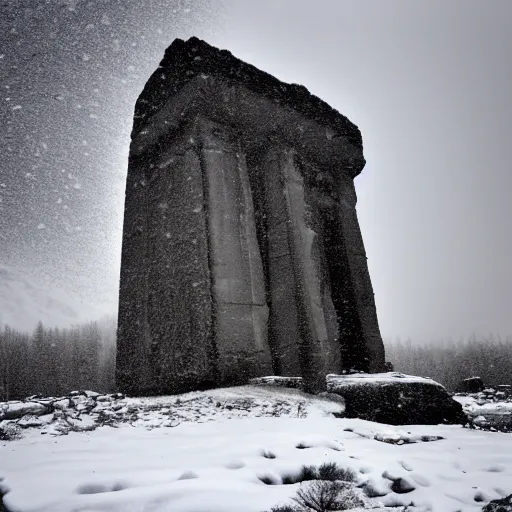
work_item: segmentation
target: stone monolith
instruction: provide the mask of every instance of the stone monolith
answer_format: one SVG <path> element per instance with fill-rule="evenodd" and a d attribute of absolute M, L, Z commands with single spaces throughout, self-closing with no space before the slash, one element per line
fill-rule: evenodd
<path fill-rule="evenodd" d="M 196 38 L 174 41 L 145 87 L 136 104 L 127 178 L 120 289 L 117 364 L 117 381 L 120 391 L 136 395 L 174 393 L 216 386 L 245 383 L 255 377 L 274 375 L 303 377 L 306 391 L 323 390 L 326 374 L 352 370 L 373 372 L 384 371 L 384 354 L 365 251 L 357 218 L 354 179 L 364 167 L 361 133 L 352 122 L 301 86 L 285 83 Z"/>

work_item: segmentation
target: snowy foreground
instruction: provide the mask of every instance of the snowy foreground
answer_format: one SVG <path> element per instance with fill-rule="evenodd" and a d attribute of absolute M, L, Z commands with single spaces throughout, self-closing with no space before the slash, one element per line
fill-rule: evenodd
<path fill-rule="evenodd" d="M 397 507 L 415 504 L 407 510 L 445 512 L 480 511 L 487 501 L 512 494 L 512 434 L 465 429 L 459 426 L 416 426 L 396 427 L 360 420 L 336 418 L 333 413 L 343 412 L 342 404 L 306 395 L 296 390 L 247 386 L 169 397 L 117 400 L 114 409 L 133 411 L 129 422 L 112 423 L 117 427 L 101 426 L 92 431 L 62 433 L 49 423 L 26 428 L 21 439 L 0 442 L 0 487 L 5 491 L 4 504 L 14 512 L 107 512 L 263 512 L 280 503 L 287 503 L 301 484 L 283 484 L 283 478 L 298 474 L 302 466 L 334 462 L 357 473 L 357 490 L 371 509 L 378 510 L 404 510 Z M 92 424 L 88 413 L 76 421 Z M 179 416 L 179 421 L 166 419 Z"/>

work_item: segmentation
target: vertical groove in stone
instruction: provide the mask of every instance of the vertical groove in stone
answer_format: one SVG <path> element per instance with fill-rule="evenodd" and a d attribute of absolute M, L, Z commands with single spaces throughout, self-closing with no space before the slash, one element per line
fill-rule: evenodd
<path fill-rule="evenodd" d="M 255 219 L 255 210 L 245 155 L 242 151 L 241 145 L 238 140 L 237 154 L 238 160 L 238 170 L 240 178 L 241 192 L 241 200 L 243 205 L 241 217 L 241 238 L 242 244 L 246 245 L 248 265 L 249 269 L 251 293 L 251 303 L 255 305 L 252 309 L 252 323 L 254 331 L 254 336 L 256 344 L 255 348 L 260 351 L 268 352 L 268 305 L 266 299 L 263 265 L 257 237 Z"/>
<path fill-rule="evenodd" d="M 279 152 L 276 148 L 270 147 L 262 160 L 261 166 L 265 184 L 264 188 L 266 209 L 268 278 L 268 292 L 270 299 L 269 334 L 269 341 L 274 357 L 276 373 L 285 376 L 297 376 L 302 374 L 302 370 L 299 355 L 300 332 L 299 325 L 299 317 L 295 300 L 295 276 L 287 226 L 290 221 L 285 205 L 284 184 L 280 169 Z"/>
<path fill-rule="evenodd" d="M 210 200 L 208 182 L 208 178 L 205 169 L 206 165 L 203 158 L 203 148 L 201 142 L 201 137 L 199 131 L 198 121 L 196 118 L 194 135 L 195 139 L 195 147 L 200 164 L 203 204 L 202 204 L 205 227 L 207 249 L 206 254 L 209 279 L 208 294 L 210 306 L 210 313 L 211 315 L 207 337 L 208 349 L 212 371 L 212 378 L 214 383 L 220 382 L 219 353 L 216 341 L 216 325 L 217 307 L 212 284 L 213 282 L 213 258 L 211 245 L 209 236 L 210 216 L 210 209 L 209 204 Z"/>
<path fill-rule="evenodd" d="M 315 303 L 315 293 L 320 287 L 320 276 L 316 275 L 311 251 L 314 239 L 317 235 L 311 229 L 307 219 L 304 184 L 304 180 L 294 163 L 294 151 L 286 150 L 280 152 L 280 171 L 283 181 L 288 221 L 287 233 L 295 284 L 295 302 L 299 319 L 298 326 L 300 335 L 299 350 L 299 358 L 305 390 L 312 392 L 325 389 L 325 377 L 322 373 L 324 366 L 324 353 L 321 339 L 327 336 L 323 311 Z"/>
<path fill-rule="evenodd" d="M 208 192 L 208 219 L 209 241 L 212 277 L 213 300 L 215 307 L 215 339 L 219 358 L 218 362 L 221 382 L 234 383 L 246 382 L 249 378 L 271 373 L 271 361 L 267 337 L 268 309 L 265 298 L 262 264 L 256 234 L 251 190 L 244 159 L 241 155 L 238 138 L 224 126 L 201 119 L 200 125 L 203 171 Z"/>

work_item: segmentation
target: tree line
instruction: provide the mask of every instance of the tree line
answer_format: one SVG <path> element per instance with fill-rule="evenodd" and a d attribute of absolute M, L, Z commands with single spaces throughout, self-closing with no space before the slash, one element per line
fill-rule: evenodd
<path fill-rule="evenodd" d="M 405 342 L 398 341 L 386 343 L 386 359 L 393 363 L 395 371 L 418 376 L 429 377 L 442 384 L 450 391 L 457 391 L 462 380 L 471 377 L 477 376 L 481 378 L 486 386 L 496 386 L 502 384 L 512 384 L 512 337 L 502 338 L 491 335 L 486 337 L 480 338 L 473 336 L 465 340 L 442 342 L 433 342 L 419 345 L 413 343 L 409 340 Z"/>
<path fill-rule="evenodd" d="M 63 329 L 46 327 L 40 322 L 32 334 L 24 333 L 7 326 L 0 330 L 0 400 L 18 399 L 37 394 L 44 396 L 59 396 L 78 389 L 91 389 L 101 392 L 112 392 L 114 388 L 116 319 L 112 317 L 107 317 L 99 322 L 92 322 Z"/>
<path fill-rule="evenodd" d="M 73 326 L 65 329 L 49 328 L 40 323 L 31 335 L 6 326 L 0 331 L 0 400 L 18 399 L 37 394 L 44 396 L 61 396 L 73 390 L 88 389 L 107 393 L 115 390 L 116 317 L 106 317 L 100 321 Z M 407 341 L 386 341 L 386 359 L 392 363 L 395 371 L 431 378 L 441 383 L 450 391 L 456 391 L 461 381 L 468 377 L 479 376 L 487 386 L 496 386 L 500 384 L 512 384 L 512 337 L 504 339 L 492 335 L 485 338 L 470 337 L 466 340 L 417 344 Z"/>

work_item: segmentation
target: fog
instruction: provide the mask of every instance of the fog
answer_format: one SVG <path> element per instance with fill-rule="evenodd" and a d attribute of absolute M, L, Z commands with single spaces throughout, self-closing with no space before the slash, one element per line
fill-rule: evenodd
<path fill-rule="evenodd" d="M 119 0 L 69 1 L 10 0 L 0 6 L 0 111 L 2 115 L 0 179 L 0 263 L 72 295 L 84 304 L 110 313 L 116 309 L 125 178 L 133 107 L 139 93 L 173 39 L 197 35 L 287 82 L 299 83 L 349 117 L 362 130 L 367 166 L 356 180 L 359 218 L 365 243 L 382 335 L 424 341 L 493 333 L 504 336 L 512 334 L 511 205 L 512 175 L 509 168 L 508 146 L 512 138 L 511 68 L 510 63 L 512 5 L 507 0 L 486 2 L 467 0 L 412 2 L 406 0 L 370 1 L 234 0 L 212 1 Z"/>

